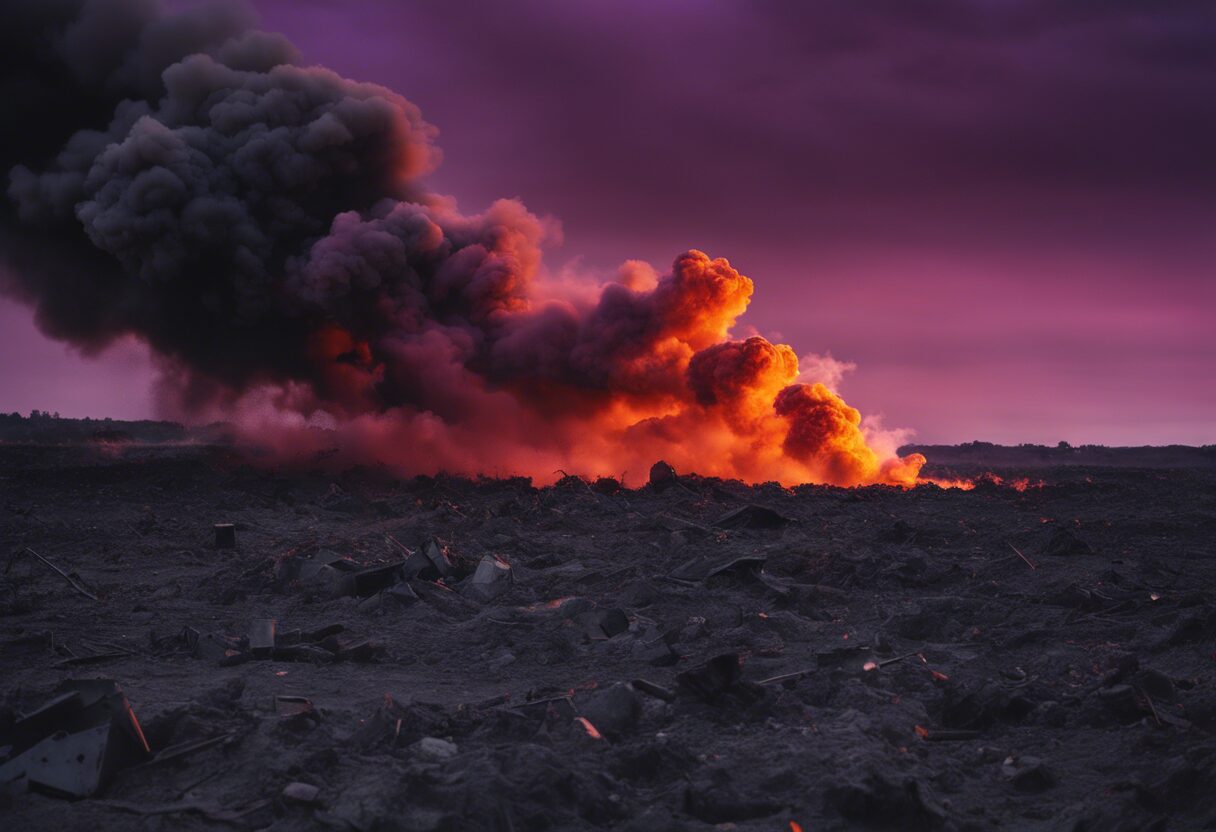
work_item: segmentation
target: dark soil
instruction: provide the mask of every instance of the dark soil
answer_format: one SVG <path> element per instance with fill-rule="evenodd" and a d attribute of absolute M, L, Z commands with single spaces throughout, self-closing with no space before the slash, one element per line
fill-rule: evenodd
<path fill-rule="evenodd" d="M 92 446 L 0 445 L 0 540 L 6 568 L 0 588 L 0 729 L 46 700 L 65 679 L 108 678 L 122 685 L 158 758 L 120 772 L 98 795 L 75 802 L 33 791 L 0 796 L 0 825 L 7 829 L 346 829 L 369 830 L 695 829 L 816 830 L 855 828 L 1118 830 L 1211 828 L 1216 811 L 1216 475 L 1212 470 L 1036 468 L 1026 491 L 988 482 L 973 490 L 752 486 L 684 477 L 660 490 L 570 479 L 538 491 L 524 481 L 401 480 L 379 471 L 272 473 L 250 468 L 223 449 L 104 443 Z M 303 560 L 328 551 L 368 565 L 397 563 L 435 538 L 456 572 L 440 586 L 427 571 L 378 595 L 331 598 L 326 587 L 294 578 Z M 471 572 L 488 553 L 510 563 L 514 582 L 499 596 L 474 589 Z M 255 656 L 242 641 L 256 620 L 271 618 L 283 641 L 314 646 Z M 237 549 L 214 549 L 215 523 L 235 523 Z M 312 711 L 276 712 L 277 696 L 306 697 Z M 73 576 L 94 601 L 25 550 L 27 546 Z M 340 624 L 341 633 L 307 633 Z"/>

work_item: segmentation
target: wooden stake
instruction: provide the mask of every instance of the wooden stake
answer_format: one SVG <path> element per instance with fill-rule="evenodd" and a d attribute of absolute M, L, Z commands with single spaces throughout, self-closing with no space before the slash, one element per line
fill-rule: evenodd
<path fill-rule="evenodd" d="M 1007 541 L 1007 545 L 1028 565 L 1031 570 L 1037 570 L 1037 566 L 1028 558 L 1015 546 L 1011 543 Z"/>
<path fill-rule="evenodd" d="M 101 600 L 97 596 L 88 590 L 76 580 L 49 560 L 36 552 L 30 548 L 26 547 L 24 551 L 34 556 L 61 576 L 81 594 L 95 601 Z"/>

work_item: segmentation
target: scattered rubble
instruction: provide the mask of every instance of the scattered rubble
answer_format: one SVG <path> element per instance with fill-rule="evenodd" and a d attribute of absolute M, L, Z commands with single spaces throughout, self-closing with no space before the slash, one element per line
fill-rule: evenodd
<path fill-rule="evenodd" d="M 644 482 L 635 471 L 588 481 L 570 475 L 543 489 L 518 479 L 394 478 L 382 470 L 263 472 L 219 449 L 186 445 L 157 451 L 132 443 L 91 458 L 66 447 L 0 446 L 0 539 L 10 543 L 0 581 L 0 815 L 11 829 L 173 827 L 372 829 L 776 829 L 1199 828 L 1216 814 L 1216 569 L 1207 545 L 1216 528 L 1213 471 L 1036 470 L 1043 486 L 1018 490 L 991 480 L 977 490 L 744 486 L 657 466 Z M 232 527 L 232 548 L 211 541 L 212 517 Z"/>

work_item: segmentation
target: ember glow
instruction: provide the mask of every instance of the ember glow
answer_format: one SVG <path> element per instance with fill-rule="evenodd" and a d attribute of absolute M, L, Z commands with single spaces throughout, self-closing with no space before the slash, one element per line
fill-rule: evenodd
<path fill-rule="evenodd" d="M 407 473 L 521 474 L 551 482 L 559 470 L 590 477 L 641 474 L 660 457 L 681 470 L 754 482 L 913 485 L 925 460 L 919 455 L 900 458 L 864 430 L 860 414 L 824 383 L 800 381 L 795 350 L 758 336 L 736 339 L 731 333 L 752 298 L 755 284 L 725 260 L 690 248 L 662 274 L 644 263 L 626 262 L 615 280 L 575 290 L 555 286 L 543 265 L 542 248 L 556 227 L 513 200 L 499 200 L 482 213 L 466 213 L 423 181 L 439 160 L 433 129 L 411 103 L 384 87 L 347 80 L 323 68 L 298 66 L 285 39 L 255 31 L 235 12 L 200 27 L 189 15 L 165 16 L 146 4 L 83 3 L 17 4 L 27 54 L 5 69 L 34 92 L 54 82 L 54 117 L 35 117 L 48 99 L 38 93 L 5 102 L 28 131 L 5 142 L 3 163 L 11 173 L 3 233 L 10 293 L 32 305 L 45 332 L 90 350 L 132 334 L 150 345 L 163 363 L 159 399 L 166 414 L 190 420 L 233 419 L 249 440 L 289 460 L 338 446 L 343 461 L 385 463 Z M 82 55 L 62 47 L 67 41 L 106 44 L 97 54 Z"/>

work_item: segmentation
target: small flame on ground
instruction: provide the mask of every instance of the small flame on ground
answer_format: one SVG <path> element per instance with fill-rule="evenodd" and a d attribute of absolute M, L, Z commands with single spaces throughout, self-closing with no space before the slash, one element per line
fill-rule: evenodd
<path fill-rule="evenodd" d="M 1046 483 L 1043 479 L 1032 480 L 1027 477 L 1007 479 L 991 472 L 986 472 L 972 479 L 958 478 L 917 477 L 914 483 L 904 486 L 905 488 L 929 485 L 935 485 L 943 489 L 973 490 L 981 484 L 1010 488 L 1019 492 L 1024 492 L 1031 489 L 1037 489 L 1046 487 Z"/>
<path fill-rule="evenodd" d="M 589 720 L 580 716 L 576 717 L 576 721 L 580 723 L 587 734 L 590 738 L 597 740 L 604 739 L 598 730 Z"/>

